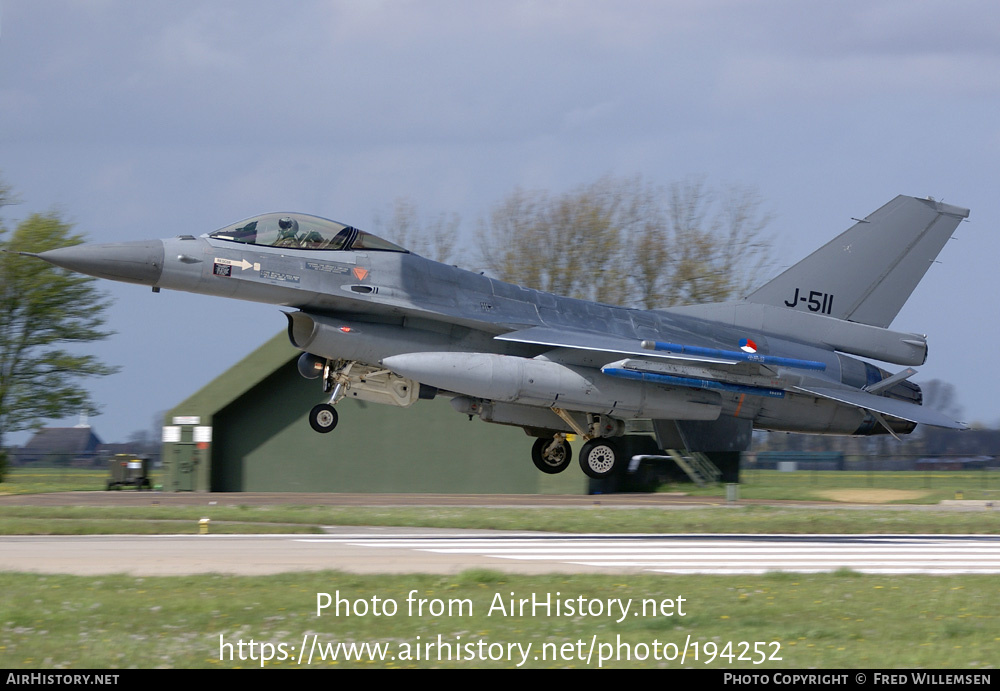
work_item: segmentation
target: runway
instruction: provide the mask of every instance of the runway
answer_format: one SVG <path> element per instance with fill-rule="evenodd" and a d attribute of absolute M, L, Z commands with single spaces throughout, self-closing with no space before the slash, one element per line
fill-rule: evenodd
<path fill-rule="evenodd" d="M 25 536 L 0 538 L 0 569 L 43 573 L 163 575 L 210 573 L 253 575 L 325 570 L 339 570 L 354 573 L 430 573 L 451 574 L 475 568 L 517 573 L 594 573 L 749 574 L 776 571 L 807 573 L 845 569 L 874 574 L 1000 574 L 1000 538 L 993 536 L 887 535 L 578 535 L 437 529 L 342 528 L 320 536 L 285 535 L 123 536 Z"/>

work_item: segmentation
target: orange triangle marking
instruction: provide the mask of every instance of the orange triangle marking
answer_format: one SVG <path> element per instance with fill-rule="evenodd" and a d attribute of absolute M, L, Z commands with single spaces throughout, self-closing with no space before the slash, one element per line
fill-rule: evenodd
<path fill-rule="evenodd" d="M 356 267 L 352 269 L 353 273 L 358 280 L 364 280 L 369 272 L 368 270 L 360 267 Z"/>

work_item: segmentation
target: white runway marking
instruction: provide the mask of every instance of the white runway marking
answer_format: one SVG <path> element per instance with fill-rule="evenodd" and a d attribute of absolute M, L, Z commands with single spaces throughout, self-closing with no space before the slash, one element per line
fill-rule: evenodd
<path fill-rule="evenodd" d="M 303 539 L 309 542 L 338 542 L 376 549 L 392 548 L 447 555 L 473 555 L 499 559 L 606 567 L 611 570 L 629 567 L 652 572 L 687 574 L 698 573 L 745 574 L 781 571 L 809 573 L 834 571 L 844 568 L 870 574 L 913 574 L 1000 573 L 1000 538 L 988 536 L 892 535 L 781 535 L 659 536 L 611 535 L 512 537 L 442 537 L 384 536 L 375 538 L 361 535 Z"/>

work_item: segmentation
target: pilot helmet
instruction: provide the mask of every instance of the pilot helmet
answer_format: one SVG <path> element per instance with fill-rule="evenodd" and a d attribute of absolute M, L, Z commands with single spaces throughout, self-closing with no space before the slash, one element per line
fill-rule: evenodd
<path fill-rule="evenodd" d="M 298 231 L 298 222 L 296 219 L 289 217 L 283 217 L 278 220 L 278 224 L 280 229 L 279 233 L 279 237 L 282 238 L 294 237 Z"/>

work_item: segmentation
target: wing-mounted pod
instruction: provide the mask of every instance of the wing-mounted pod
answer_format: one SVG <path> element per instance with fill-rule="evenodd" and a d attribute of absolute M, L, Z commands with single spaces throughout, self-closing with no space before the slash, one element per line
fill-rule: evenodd
<path fill-rule="evenodd" d="M 413 352 L 385 358 L 381 363 L 393 371 L 440 389 L 483 400 L 608 415 L 620 418 L 665 417 L 676 419 L 713 420 L 719 416 L 721 409 L 718 393 L 679 387 L 667 387 L 654 384 L 636 384 L 605 375 L 588 368 L 570 366 L 540 358 L 528 358 L 487 353 L 453 352 Z"/>

